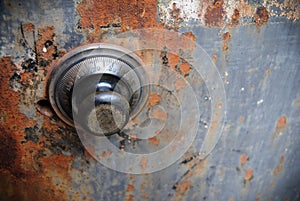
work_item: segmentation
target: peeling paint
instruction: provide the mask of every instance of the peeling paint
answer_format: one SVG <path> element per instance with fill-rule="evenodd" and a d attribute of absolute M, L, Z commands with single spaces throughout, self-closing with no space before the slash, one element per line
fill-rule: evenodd
<path fill-rule="evenodd" d="M 118 33 L 119 32 L 140 28 L 149 28 L 158 26 L 155 18 L 157 10 L 157 0 L 136 1 L 138 2 L 128 1 L 126 2 L 118 0 L 110 1 L 101 1 L 93 0 L 89 1 L 83 0 L 78 3 L 77 7 L 77 11 L 80 17 L 78 23 L 77 31 L 81 32 L 85 32 L 87 35 L 87 41 L 92 42 L 96 42 L 101 40 L 101 35 L 109 30 L 114 30 Z"/>
<path fill-rule="evenodd" d="M 190 21 L 194 20 L 198 18 L 198 7 L 199 1 L 189 0 L 188 1 L 184 0 L 178 0 L 174 1 L 167 1 L 165 5 L 163 2 L 159 2 L 158 5 L 158 11 L 160 14 L 160 22 L 164 24 L 166 26 L 171 28 L 175 28 L 177 29 L 182 23 L 186 23 Z"/>
<path fill-rule="evenodd" d="M 286 1 L 282 2 L 278 1 L 265 1 L 261 2 L 255 1 L 254 2 L 241 0 L 241 1 L 228 0 L 212 1 L 201 1 L 197 0 L 191 1 L 175 0 L 173 1 L 165 0 L 159 2 L 158 5 L 159 18 L 165 27 L 178 29 L 178 27 L 186 27 L 196 25 L 194 24 L 209 26 L 218 26 L 220 27 L 234 25 L 243 25 L 255 22 L 258 25 L 265 25 L 269 17 L 284 17 L 289 20 L 296 21 L 300 19 L 300 8 L 299 3 L 291 1 Z M 176 20 L 172 14 L 172 10 L 175 3 L 178 10 Z"/>

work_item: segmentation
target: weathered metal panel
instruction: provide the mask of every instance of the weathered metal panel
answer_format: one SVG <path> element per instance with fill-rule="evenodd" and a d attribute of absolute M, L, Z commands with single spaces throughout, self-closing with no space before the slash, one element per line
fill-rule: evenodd
<path fill-rule="evenodd" d="M 1 14 L 0 47 L 0 129 L 0 200 L 173 200 L 300 200 L 300 117 L 300 26 L 299 22 L 300 8 L 300 1 L 155 1 L 151 0 L 139 1 L 95 1 L 91 0 L 73 1 L 0 1 Z M 226 99 L 226 123 L 221 138 L 212 153 L 202 160 L 198 159 L 202 136 L 200 132 L 187 153 L 172 165 L 158 172 L 138 175 L 121 173 L 110 169 L 95 160 L 84 148 L 74 129 L 69 127 L 56 117 L 47 101 L 46 87 L 47 77 L 51 64 L 72 48 L 84 43 L 111 41 L 121 33 L 141 28 L 153 28 L 172 31 L 178 37 L 185 36 L 203 48 L 215 64 L 220 74 L 225 87 Z M 145 63 L 158 63 L 158 65 L 176 69 L 181 62 L 178 57 L 167 54 L 163 48 L 166 44 L 158 36 L 156 41 L 161 48 L 160 53 L 154 54 L 144 51 L 140 54 Z M 197 51 L 192 47 L 180 43 L 180 52 L 191 56 L 192 60 L 197 57 Z M 176 70 L 188 79 L 192 75 L 193 69 L 180 67 Z M 128 45 L 129 38 L 121 38 L 119 42 Z M 199 92 L 198 98 L 208 98 Z M 209 110 L 202 116 L 209 118 Z M 145 39 L 154 40 L 150 36 L 144 35 Z M 152 144 L 159 142 L 152 139 Z"/>

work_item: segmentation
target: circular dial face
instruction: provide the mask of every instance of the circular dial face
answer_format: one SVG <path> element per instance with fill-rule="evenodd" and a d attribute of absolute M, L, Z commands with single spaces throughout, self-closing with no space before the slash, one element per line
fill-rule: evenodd
<path fill-rule="evenodd" d="M 130 51 L 118 46 L 106 44 L 92 44 L 80 47 L 68 53 L 57 62 L 53 67 L 49 80 L 48 89 L 50 102 L 58 116 L 68 124 L 70 125 L 74 125 L 73 118 L 73 113 L 78 111 L 80 103 L 72 100 L 72 97 L 77 99 L 77 95 L 74 96 L 73 91 L 75 83 L 79 80 L 87 78 L 86 86 L 86 90 L 80 90 L 83 92 L 78 94 L 78 96 L 88 96 L 88 88 L 92 89 L 91 93 L 95 93 L 98 86 L 99 88 L 112 87 L 127 98 L 130 106 L 129 113 L 130 119 L 137 115 L 146 101 L 148 93 L 148 78 L 141 61 L 138 57 L 130 52 Z M 118 80 L 114 85 L 113 80 Z M 96 79 L 88 79 L 96 76 Z"/>

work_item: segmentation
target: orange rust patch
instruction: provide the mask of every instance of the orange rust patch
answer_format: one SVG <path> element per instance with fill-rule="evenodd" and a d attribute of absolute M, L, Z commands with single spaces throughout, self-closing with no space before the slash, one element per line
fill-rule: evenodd
<path fill-rule="evenodd" d="M 161 142 L 160 141 L 157 137 L 151 137 L 153 138 L 149 138 L 148 141 L 153 144 L 156 145 L 157 145 Z"/>
<path fill-rule="evenodd" d="M 147 39 L 147 43 L 151 44 L 152 43 L 156 45 L 154 46 L 158 49 L 164 50 L 165 48 L 169 49 L 171 54 L 178 54 L 179 56 L 179 52 L 183 50 L 186 51 L 190 50 L 194 50 L 196 46 L 195 42 L 188 38 L 184 36 L 183 35 L 183 34 L 179 35 L 179 33 L 174 31 L 175 32 L 171 32 L 162 30 L 161 32 L 156 29 L 146 29 L 141 32 L 141 37 Z"/>
<path fill-rule="evenodd" d="M 239 24 L 240 13 L 238 9 L 234 9 L 233 16 L 232 14 L 231 21 L 234 26 L 235 25 Z"/>
<path fill-rule="evenodd" d="M 282 171 L 284 167 L 284 156 L 281 156 L 279 162 L 279 163 L 275 168 L 273 171 L 273 176 L 277 176 L 281 175 Z"/>
<path fill-rule="evenodd" d="M 286 116 L 282 115 L 284 116 L 282 116 L 277 120 L 276 127 L 277 129 L 281 129 L 285 128 L 287 123 L 287 119 Z"/>
<path fill-rule="evenodd" d="M 286 127 L 287 123 L 287 119 L 285 115 L 283 115 L 280 117 L 279 118 L 276 123 L 276 127 L 274 132 L 272 136 L 272 138 L 273 140 L 280 136 L 281 135 L 282 135 Z"/>
<path fill-rule="evenodd" d="M 272 70 L 268 69 L 266 71 L 266 75 L 270 75 L 271 71 Z"/>
<path fill-rule="evenodd" d="M 127 187 L 126 191 L 128 192 L 129 191 L 134 191 L 135 189 L 133 185 L 128 184 Z"/>
<path fill-rule="evenodd" d="M 256 10 L 256 12 L 254 16 L 254 18 L 256 25 L 260 26 L 264 24 L 268 21 L 269 17 L 269 14 L 266 8 L 262 6 L 263 7 L 258 7 Z"/>
<path fill-rule="evenodd" d="M 58 56 L 57 47 L 56 49 L 57 44 L 54 41 L 54 37 L 55 35 L 54 30 L 54 26 L 47 26 L 44 28 L 39 28 L 38 31 L 38 36 L 39 34 L 38 40 L 36 46 L 38 54 L 38 57 L 39 61 L 50 62 L 57 56 Z"/>
<path fill-rule="evenodd" d="M 0 121 L 0 125 L 1 129 L 0 138 L 3 139 L 0 145 L 0 168 L 10 171 L 12 174 L 22 176 L 24 173 L 21 166 L 23 163 L 21 157 L 21 147 L 20 142 L 24 140 L 25 135 L 24 130 L 26 127 L 30 127 L 36 124 L 33 120 L 27 118 L 24 114 L 20 113 L 18 105 L 20 100 L 20 94 L 11 90 L 9 81 L 14 72 L 16 67 L 11 61 L 11 57 L 5 57 L 0 59 L 0 113 L 2 117 Z"/>
<path fill-rule="evenodd" d="M 34 74 L 31 72 L 25 72 L 21 74 L 21 83 L 24 85 L 28 86 L 32 86 L 33 84 L 32 79 L 34 78 Z"/>
<path fill-rule="evenodd" d="M 149 105 L 152 106 L 156 105 L 160 102 L 161 98 L 157 93 L 154 93 L 150 95 L 148 101 L 149 101 Z"/>
<path fill-rule="evenodd" d="M 217 55 L 215 54 L 213 54 L 212 59 L 213 63 L 216 64 L 217 60 Z"/>
<path fill-rule="evenodd" d="M 218 107 L 219 109 L 223 107 L 223 103 L 221 102 L 220 101 L 217 105 L 217 109 Z M 218 116 L 218 115 L 217 114 L 217 116 Z"/>
<path fill-rule="evenodd" d="M 227 32 L 223 34 L 222 37 L 223 45 L 223 49 L 224 51 L 228 50 L 228 41 L 231 37 L 230 33 L 228 32 Z"/>
<path fill-rule="evenodd" d="M 184 88 L 186 85 L 186 83 L 184 79 L 178 79 L 177 81 L 176 79 L 175 86 L 176 90 L 180 90 Z"/>
<path fill-rule="evenodd" d="M 1 179 L 0 186 L 0 190 L 3 200 L 18 201 L 23 200 L 21 201 L 42 200 L 67 200 L 67 198 L 62 191 L 58 191 L 53 188 L 52 184 L 51 177 L 45 177 L 41 176 L 33 175 L 25 179 L 21 179 L 17 177 L 14 177 L 0 170 L 0 175 Z"/>
<path fill-rule="evenodd" d="M 114 0 L 108 1 L 100 0 L 83 0 L 78 4 L 77 11 L 81 17 L 80 20 L 80 27 L 84 29 L 90 29 L 99 32 L 101 27 L 119 27 L 120 25 L 122 31 L 126 31 L 128 29 L 147 28 L 156 26 L 156 21 L 157 1 L 155 0 L 129 1 L 131 0 Z"/>
<path fill-rule="evenodd" d="M 126 197 L 125 201 L 129 201 L 134 200 L 134 195 L 133 197 L 132 192 L 135 190 L 134 185 L 135 181 L 134 180 L 134 175 L 130 175 L 129 180 L 130 183 L 128 184 L 126 189 L 126 193 L 127 199 Z"/>
<path fill-rule="evenodd" d="M 44 43 L 48 40 L 53 40 L 53 39 L 55 35 L 54 30 L 54 26 L 47 26 L 44 28 L 39 28 L 38 31 L 39 36 L 40 34 L 40 38 L 39 42 L 43 44 Z"/>
<path fill-rule="evenodd" d="M 201 178 L 204 178 L 208 165 L 206 160 L 198 161 L 200 160 L 194 160 L 187 164 L 190 168 L 190 171 L 184 176 L 183 180 L 182 180 L 175 185 L 176 189 L 176 190 L 173 201 L 179 201 L 184 199 L 182 197 L 185 191 L 189 189 L 192 184 L 191 183 L 191 179 L 193 179 L 193 177 L 197 176 Z M 179 190 L 178 188 L 179 185 Z M 191 168 L 192 167 L 194 168 Z"/>
<path fill-rule="evenodd" d="M 29 142 L 22 144 L 26 138 L 25 129 L 36 126 L 36 121 L 27 118 L 24 114 L 19 111 L 20 93 L 10 90 L 10 79 L 17 67 L 12 64 L 10 57 L 4 57 L 0 59 L 0 117 L 0 139 L 0 175 L 1 179 L 4 179 L 7 186 L 3 186 L 3 182 L 0 182 L 0 193 L 5 197 L 1 197 L 5 200 L 56 200 L 66 199 L 64 192 L 58 190 L 59 187 L 55 186 L 51 181 L 51 177 L 40 173 L 42 167 L 44 171 L 44 164 L 38 164 L 34 155 L 43 148 L 43 144 Z"/>
<path fill-rule="evenodd" d="M 130 135 L 130 137 L 132 140 L 136 140 L 137 138 L 137 136 L 135 135 Z"/>
<path fill-rule="evenodd" d="M 183 194 L 190 188 L 191 182 L 189 181 L 184 181 L 176 185 L 176 191 L 181 194 Z"/>
<path fill-rule="evenodd" d="M 216 0 L 214 4 L 207 7 L 206 12 L 204 16 L 206 25 L 211 26 L 221 26 L 223 23 L 224 10 L 223 9 L 223 0 Z"/>
<path fill-rule="evenodd" d="M 44 170 L 48 170 L 57 172 L 59 174 L 64 178 L 68 178 L 71 179 L 68 174 L 67 172 L 71 167 L 71 163 L 73 159 L 73 157 L 71 156 L 65 156 L 61 154 L 59 155 L 54 155 L 47 157 L 40 158 L 40 160 L 45 167 L 44 166 Z"/>
<path fill-rule="evenodd" d="M 190 64 L 186 62 L 185 62 L 181 64 L 180 65 L 180 69 L 181 73 L 185 76 L 189 74 L 191 69 L 190 66 Z"/>
<path fill-rule="evenodd" d="M 228 50 L 228 43 L 227 42 L 223 42 L 223 46 L 222 47 L 224 51 Z"/>
<path fill-rule="evenodd" d="M 248 156 L 244 154 L 243 153 L 240 157 L 240 162 L 243 167 L 249 159 L 249 156 Z"/>
<path fill-rule="evenodd" d="M 224 33 L 222 36 L 222 40 L 225 41 L 229 40 L 231 37 L 230 33 L 228 32 Z"/>
<path fill-rule="evenodd" d="M 23 30 L 27 32 L 31 32 L 35 30 L 35 28 L 34 24 L 30 23 L 25 24 L 23 26 Z"/>
<path fill-rule="evenodd" d="M 206 170 L 208 163 L 207 165 L 207 160 L 203 160 L 199 162 L 196 161 L 197 164 L 196 165 L 194 169 L 196 173 L 197 172 L 199 176 L 203 178 L 205 175 Z M 191 176 L 192 178 L 193 174 L 192 172 L 190 176 Z"/>
<path fill-rule="evenodd" d="M 250 168 L 248 170 L 247 168 L 245 175 L 244 180 L 247 181 L 251 180 L 253 177 L 253 170 L 254 169 Z"/>
<path fill-rule="evenodd" d="M 183 32 L 181 36 L 184 37 L 189 38 L 187 39 L 191 40 L 195 42 L 195 35 L 191 32 L 184 32 L 184 34 Z"/>
<path fill-rule="evenodd" d="M 145 186 L 146 187 L 148 183 L 147 184 L 147 180 L 144 180 L 143 183 L 142 183 L 140 188 L 139 189 L 140 193 L 141 191 L 142 197 L 144 200 L 149 200 L 149 196 L 146 192 Z"/>
<path fill-rule="evenodd" d="M 167 53 L 168 62 L 171 70 L 174 70 L 176 66 L 179 62 L 180 61 L 180 57 L 177 55 L 169 53 Z"/>
<path fill-rule="evenodd" d="M 159 119 L 166 120 L 168 116 L 166 112 L 161 109 L 162 108 L 156 107 L 158 108 L 155 108 L 151 111 L 150 116 L 153 118 Z"/>
<path fill-rule="evenodd" d="M 231 196 L 229 200 L 230 201 L 234 201 L 234 197 Z"/>
<path fill-rule="evenodd" d="M 242 117 L 241 118 L 240 116 L 239 121 L 241 124 L 244 120 L 244 118 Z"/>
<path fill-rule="evenodd" d="M 191 32 L 185 32 L 180 35 L 180 41 L 175 41 L 177 40 L 173 41 L 177 43 L 177 45 L 181 45 L 177 47 L 180 49 L 194 50 L 196 47 L 195 39 L 196 41 L 195 35 Z"/>

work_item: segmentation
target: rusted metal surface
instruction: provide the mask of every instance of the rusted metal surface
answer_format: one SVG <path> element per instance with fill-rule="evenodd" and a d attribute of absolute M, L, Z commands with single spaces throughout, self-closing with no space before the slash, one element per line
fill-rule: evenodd
<path fill-rule="evenodd" d="M 202 25 L 207 26 L 215 26 L 220 27 L 241 24 L 239 25 L 252 24 L 256 23 L 259 26 L 264 24 L 271 18 L 272 22 L 276 21 L 277 22 L 284 21 L 287 19 L 298 23 L 300 15 L 299 1 L 250 1 L 252 0 L 246 1 L 222 0 L 208 1 L 210 0 L 199 1 L 187 0 L 189 1 L 181 0 L 174 1 L 168 0 L 160 0 L 158 4 L 159 16 L 158 18 L 163 25 L 169 28 L 174 28 L 175 30 L 181 27 L 189 27 Z"/>
<path fill-rule="evenodd" d="M 73 1 L 1 1 L 0 59 L 0 200 L 174 200 L 300 200 L 300 182 L 300 139 L 299 135 L 300 125 L 300 65 L 300 36 L 299 32 L 300 1 L 172 1 L 166 0 L 162 1 Z M 99 163 L 86 151 L 73 128 L 66 125 L 53 113 L 47 101 L 46 87 L 47 75 L 51 65 L 55 61 L 71 48 L 85 43 L 106 41 L 122 32 L 140 28 L 153 28 L 173 30 L 175 35 L 188 38 L 201 46 L 214 61 L 224 82 L 227 99 L 227 118 L 223 136 L 211 154 L 203 160 L 199 160 L 198 153 L 201 136 L 197 136 L 195 141 L 181 159 L 165 169 L 151 174 L 135 175 L 120 173 L 105 167 Z M 139 55 L 146 63 L 155 61 L 187 78 L 191 75 L 194 69 L 179 56 L 164 49 L 164 41 L 149 35 L 149 40 L 160 45 L 160 54 L 153 54 L 145 49 Z M 195 47 L 170 41 L 170 45 L 183 54 L 194 57 Z M 154 90 L 150 97 L 148 107 L 153 108 L 168 97 Z M 168 114 L 154 109 L 152 115 L 157 118 L 166 119 Z M 176 90 L 184 89 L 186 83 L 178 78 L 175 83 Z M 148 139 L 149 143 L 157 146 L 164 141 L 156 137 Z M 143 159 L 142 166 L 152 165 Z M 106 152 L 102 157 L 109 157 L 110 153 Z M 206 95 L 198 94 L 200 98 Z M 125 44 L 129 40 L 123 39 Z"/>

